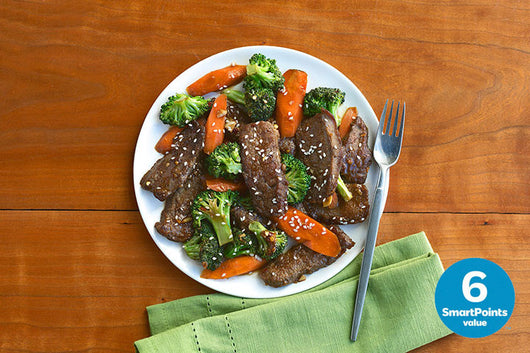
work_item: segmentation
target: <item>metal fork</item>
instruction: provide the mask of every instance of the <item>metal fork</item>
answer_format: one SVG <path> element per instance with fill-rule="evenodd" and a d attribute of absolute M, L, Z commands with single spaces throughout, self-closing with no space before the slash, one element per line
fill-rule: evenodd
<path fill-rule="evenodd" d="M 402 106 L 401 119 L 399 119 L 400 107 L 400 103 L 398 102 L 394 120 L 393 128 L 391 131 L 391 126 L 394 102 L 392 101 L 388 118 L 386 116 L 388 101 L 387 99 L 382 113 L 375 141 L 373 155 L 380 168 L 380 173 L 372 207 L 368 230 L 361 267 L 356 296 L 355 303 L 351 334 L 351 340 L 356 341 L 359 329 L 364 302 L 367 289 L 377 235 L 380 220 L 385 206 L 388 189 L 389 172 L 389 168 L 397 162 L 401 149 L 403 134 L 405 115 L 405 102 Z M 387 119 L 386 130 L 384 127 L 386 118 Z M 398 120 L 401 120 L 399 124 L 399 129 L 398 131 Z"/>

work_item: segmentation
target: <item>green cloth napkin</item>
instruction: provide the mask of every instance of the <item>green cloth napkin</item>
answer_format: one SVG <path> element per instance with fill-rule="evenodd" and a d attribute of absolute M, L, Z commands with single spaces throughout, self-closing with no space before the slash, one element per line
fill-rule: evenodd
<path fill-rule="evenodd" d="M 425 235 L 421 232 L 380 246 L 375 249 L 371 274 L 358 339 L 355 343 L 350 341 L 353 306 L 362 256 L 358 257 L 338 274 L 326 282 L 310 290 L 283 298 L 269 299 L 246 299 L 221 294 L 201 295 L 147 307 L 152 336 L 134 343 L 138 353 L 157 352 L 161 353 L 182 352 L 260 352 L 406 352 L 452 333 L 440 320 L 435 308 L 434 295 L 436 284 L 443 271 L 439 257 L 433 251 Z"/>

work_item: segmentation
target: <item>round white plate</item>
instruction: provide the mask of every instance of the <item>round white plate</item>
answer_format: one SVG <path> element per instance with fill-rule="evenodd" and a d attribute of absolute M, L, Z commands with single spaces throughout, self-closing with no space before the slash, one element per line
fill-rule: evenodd
<path fill-rule="evenodd" d="M 357 244 L 331 265 L 307 276 L 305 281 L 278 288 L 266 286 L 255 273 L 221 280 L 205 279 L 200 277 L 202 267 L 200 263 L 187 257 L 180 243 L 170 241 L 156 232 L 154 225 L 159 219 L 164 204 L 156 199 L 151 192 L 142 189 L 139 184 L 142 177 L 161 156 L 154 148 L 155 144 L 168 127 L 161 122 L 158 117 L 161 105 L 171 96 L 178 92 L 184 93 L 187 86 L 208 72 L 233 64 L 246 64 L 253 53 L 262 53 L 268 57 L 276 59 L 279 68 L 283 72 L 289 69 L 300 69 L 308 73 L 308 91 L 312 88 L 323 86 L 339 88 L 346 92 L 344 107 L 355 106 L 369 129 L 369 141 L 372 148 L 378 123 L 376 116 L 368 102 L 356 86 L 344 75 L 336 69 L 323 61 L 307 54 L 290 49 L 270 46 L 250 46 L 228 50 L 209 57 L 192 66 L 177 77 L 162 91 L 148 112 L 140 132 L 135 151 L 133 171 L 134 187 L 140 213 L 153 240 L 168 259 L 183 272 L 200 283 L 217 291 L 236 296 L 252 298 L 270 298 L 294 294 L 311 288 L 327 280 L 339 272 L 359 254 L 364 246 L 367 230 L 367 222 L 355 225 L 349 225 L 342 227 Z M 373 196 L 378 168 L 374 163 L 369 172 L 366 185 Z"/>

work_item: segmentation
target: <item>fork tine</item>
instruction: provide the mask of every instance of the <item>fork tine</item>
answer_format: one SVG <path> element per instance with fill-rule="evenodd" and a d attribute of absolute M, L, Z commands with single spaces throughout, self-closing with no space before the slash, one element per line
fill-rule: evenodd
<path fill-rule="evenodd" d="M 390 135 L 393 136 L 398 136 L 398 132 L 397 129 L 398 125 L 399 117 L 400 102 L 398 100 L 397 110 L 396 108 L 396 113 L 394 121 L 394 126 L 392 131 Z"/>
<path fill-rule="evenodd" d="M 403 134 L 404 127 L 405 115 L 406 106 L 404 101 L 403 106 L 403 111 L 402 111 L 400 127 L 399 131 L 397 135 L 398 137 L 402 138 Z"/>
<path fill-rule="evenodd" d="M 383 134 L 383 127 L 385 122 L 387 106 L 388 104 L 388 98 L 383 109 L 383 112 L 382 112 L 378 128 L 378 130 L 377 134 Z"/>
<path fill-rule="evenodd" d="M 390 135 L 390 130 L 389 132 L 391 125 L 392 118 L 393 112 L 393 106 L 394 102 L 392 99 L 392 101 L 389 114 L 388 115 L 388 120 L 386 126 L 385 134 Z"/>

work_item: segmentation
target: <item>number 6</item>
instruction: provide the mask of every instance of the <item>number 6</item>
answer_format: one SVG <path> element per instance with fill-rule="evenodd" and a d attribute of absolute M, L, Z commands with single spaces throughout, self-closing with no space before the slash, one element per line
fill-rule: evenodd
<path fill-rule="evenodd" d="M 485 285 L 481 283 L 474 283 L 470 285 L 470 280 L 474 277 L 478 277 L 483 280 L 487 275 L 480 271 L 469 271 L 464 277 L 462 284 L 462 291 L 465 298 L 467 301 L 475 303 L 482 302 L 487 296 L 487 289 Z M 470 291 L 475 288 L 479 290 L 478 296 L 473 296 Z"/>

